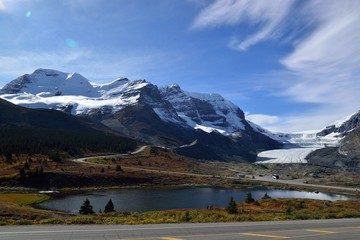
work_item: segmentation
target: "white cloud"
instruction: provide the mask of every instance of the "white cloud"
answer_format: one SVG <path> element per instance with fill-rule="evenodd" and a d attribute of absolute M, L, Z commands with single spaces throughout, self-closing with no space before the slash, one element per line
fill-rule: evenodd
<path fill-rule="evenodd" d="M 347 104 L 359 102 L 360 98 L 359 90 L 360 64 L 360 2 L 355 0 L 351 1 L 331 1 L 314 1 L 308 6 L 312 20 L 318 22 L 318 26 L 310 36 L 304 39 L 297 45 L 292 53 L 282 60 L 283 65 L 289 70 L 296 74 L 297 78 L 293 79 L 294 82 L 286 88 L 284 94 L 293 97 L 298 101 L 307 102 L 329 103 L 336 104 L 340 102 Z"/>
<path fill-rule="evenodd" d="M 1 0 L 0 1 L 0 11 L 4 11 L 6 9 L 5 6 L 4 2 Z"/>
<path fill-rule="evenodd" d="M 359 110 L 360 108 L 360 39 L 360 2 L 355 0 L 340 1 L 332 0 L 325 1 L 311 1 L 305 6 L 309 20 L 314 22 L 315 26 L 314 30 L 305 38 L 295 45 L 294 51 L 284 58 L 281 62 L 286 69 L 279 73 L 277 82 L 280 91 L 276 94 L 286 96 L 297 102 L 315 103 L 320 105 L 316 111 L 305 113 L 300 113 L 296 116 L 291 116 L 284 119 L 283 127 L 294 130 L 295 129 L 300 130 L 299 126 L 310 128 L 318 128 L 343 117 Z"/>
<path fill-rule="evenodd" d="M 247 114 L 246 117 L 249 120 L 259 125 L 264 126 L 270 125 L 278 122 L 280 117 L 272 115 L 258 114 Z"/>
<path fill-rule="evenodd" d="M 242 22 L 249 23 L 258 29 L 253 35 L 241 40 L 237 38 L 230 39 L 230 47 L 237 50 L 245 51 L 251 46 L 261 41 L 279 36 L 282 24 L 285 18 L 291 10 L 294 0 L 274 0 L 270 1 L 252 0 L 216 0 L 200 12 L 192 24 L 192 29 L 198 29 L 215 27 L 219 27 L 225 25 L 234 25 L 242 23 Z"/>
<path fill-rule="evenodd" d="M 279 117 L 279 121 L 273 124 L 269 124 L 264 127 L 269 130 L 275 132 L 296 132 L 312 130 L 320 130 L 330 125 L 339 120 L 344 119 L 344 117 L 351 115 L 357 111 L 345 113 L 340 110 L 334 109 L 330 112 L 329 109 L 324 108 L 319 111 L 312 111 L 304 113 L 285 116 Z"/>

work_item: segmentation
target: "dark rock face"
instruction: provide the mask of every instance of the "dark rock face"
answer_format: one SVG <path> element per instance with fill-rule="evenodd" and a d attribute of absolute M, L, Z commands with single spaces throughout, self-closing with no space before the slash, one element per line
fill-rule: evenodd
<path fill-rule="evenodd" d="M 330 167 L 353 168 L 360 168 L 360 111 L 355 114 L 351 116 L 348 120 L 343 122 L 340 126 L 331 125 L 326 128 L 316 135 L 320 136 L 324 136 L 333 133 L 338 133 L 338 135 L 344 137 L 340 142 L 338 147 L 327 148 L 318 150 L 310 154 L 307 158 L 310 164 L 325 166 Z"/>
<path fill-rule="evenodd" d="M 226 100 L 218 94 L 193 94 L 184 92 L 178 85 L 174 84 L 162 89 L 161 90 L 162 98 L 170 102 L 178 114 L 190 120 L 199 125 L 210 126 L 217 128 L 230 130 L 230 132 L 236 132 L 242 130 L 246 127 L 247 123 L 244 116 L 244 112 L 242 110 Z"/>
<path fill-rule="evenodd" d="M 358 112 L 352 116 L 351 117 L 350 119 L 344 122 L 341 126 L 337 127 L 334 125 L 329 126 L 317 134 L 319 136 L 325 136 L 331 133 L 336 133 L 343 134 L 348 132 L 356 128 L 360 127 L 360 112 Z"/>
<path fill-rule="evenodd" d="M 24 88 L 26 88 L 26 84 L 32 83 L 31 82 L 29 75 L 30 76 L 29 74 L 26 74 L 22 76 L 11 82 L 7 84 L 1 89 L 0 93 L 5 94 L 15 94 L 19 92 Z"/>
<path fill-rule="evenodd" d="M 351 132 L 340 142 L 340 146 L 336 147 L 320 149 L 310 154 L 307 158 L 309 164 L 324 166 L 329 167 L 352 168 L 360 168 L 360 127 Z"/>
<path fill-rule="evenodd" d="M 358 159 L 358 160 L 360 164 L 360 128 L 358 128 L 348 134 L 341 142 L 338 151 L 341 155 L 351 159 Z"/>

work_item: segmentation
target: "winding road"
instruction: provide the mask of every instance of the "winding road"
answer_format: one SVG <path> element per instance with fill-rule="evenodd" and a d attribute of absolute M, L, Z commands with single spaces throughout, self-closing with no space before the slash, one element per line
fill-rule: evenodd
<path fill-rule="evenodd" d="M 356 188 L 345 187 L 339 186 L 321 185 L 315 184 L 304 183 L 304 179 L 285 180 L 277 179 L 272 178 L 272 176 L 257 176 L 254 178 L 250 175 L 246 175 L 244 179 L 251 181 L 255 181 L 275 183 L 279 183 L 289 185 L 307 187 L 311 187 L 318 190 L 322 189 L 324 190 L 328 189 L 333 190 L 340 192 L 360 193 L 360 189 Z M 211 178 L 215 176 L 208 174 L 201 174 L 185 172 L 158 170 L 150 169 L 142 167 L 132 167 L 122 166 L 122 169 L 126 170 L 139 171 L 143 171 L 147 172 L 168 174 L 179 175 L 191 176 L 196 177 L 204 177 Z M 117 157 L 128 156 L 129 154 L 117 154 L 113 155 L 105 155 L 73 159 L 74 162 L 91 165 L 103 166 L 107 166 L 106 164 L 102 164 L 90 162 L 88 160 L 99 158 L 110 158 Z M 136 154 L 140 153 L 145 150 L 148 146 L 141 146 L 140 148 L 130 154 L 132 154 Z M 220 176 L 216 177 L 227 179 L 233 179 L 231 180 L 239 179 L 238 177 Z"/>

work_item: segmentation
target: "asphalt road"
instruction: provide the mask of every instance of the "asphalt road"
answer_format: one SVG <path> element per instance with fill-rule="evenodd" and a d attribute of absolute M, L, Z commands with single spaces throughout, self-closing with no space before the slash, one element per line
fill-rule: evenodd
<path fill-rule="evenodd" d="M 336 220 L 319 220 L 297 221 L 269 222 L 235 223 L 188 224 L 170 224 L 148 225 L 48 225 L 18 226 L 4 226 L 0 227 L 0 240 L 18 239 L 35 240 L 51 239 L 58 240 L 89 239 L 133 240 L 188 240 L 192 239 L 201 240 L 212 240 L 217 239 L 224 240 L 241 239 L 246 240 L 265 239 L 287 239 L 326 240 L 360 240 L 360 219 L 340 219 Z"/>

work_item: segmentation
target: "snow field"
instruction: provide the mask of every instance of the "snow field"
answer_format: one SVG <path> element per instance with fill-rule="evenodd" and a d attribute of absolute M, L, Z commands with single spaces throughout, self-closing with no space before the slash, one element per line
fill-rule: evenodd
<path fill-rule="evenodd" d="M 272 150 L 261 152 L 258 154 L 257 161 L 259 163 L 307 163 L 306 159 L 305 158 L 312 152 L 320 148 L 291 148 L 289 149 L 282 149 Z"/>

